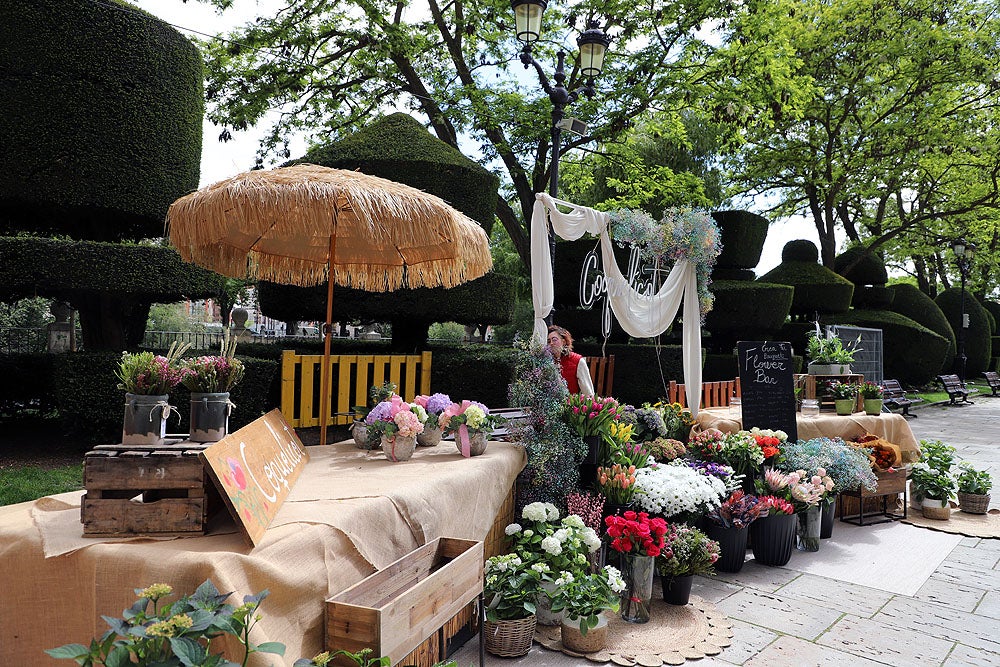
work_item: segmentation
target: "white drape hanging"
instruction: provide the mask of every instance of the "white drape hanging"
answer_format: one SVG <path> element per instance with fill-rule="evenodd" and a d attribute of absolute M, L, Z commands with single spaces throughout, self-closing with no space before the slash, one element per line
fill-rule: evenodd
<path fill-rule="evenodd" d="M 608 216 L 602 212 L 555 199 L 544 193 L 537 193 L 531 223 L 531 258 L 532 290 L 535 320 L 533 336 L 542 344 L 547 340 L 544 319 L 553 310 L 554 290 L 546 221 L 551 222 L 554 232 L 566 240 L 577 240 L 587 233 L 600 236 L 603 262 L 610 306 L 624 331 L 633 337 L 644 338 L 655 337 L 667 329 L 683 303 L 682 357 L 687 404 L 695 417 L 700 406 L 701 367 L 700 309 L 695 268 L 688 260 L 679 260 L 655 295 L 643 295 L 634 290 L 621 273 L 614 258 L 612 240 L 607 230 Z M 571 208 L 569 214 L 559 211 L 556 204 Z"/>

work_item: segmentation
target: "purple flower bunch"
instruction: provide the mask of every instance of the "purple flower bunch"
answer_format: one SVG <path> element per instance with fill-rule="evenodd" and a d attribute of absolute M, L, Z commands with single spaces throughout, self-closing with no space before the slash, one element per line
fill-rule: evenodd
<path fill-rule="evenodd" d="M 742 529 L 761 516 L 767 516 L 766 506 L 761 504 L 758 497 L 753 495 L 745 495 L 742 490 L 736 490 L 718 507 L 710 511 L 706 515 L 708 519 L 721 526 L 728 528 Z"/>
<path fill-rule="evenodd" d="M 145 395 L 166 395 L 191 372 L 177 363 L 180 357 L 189 345 L 178 347 L 175 343 L 170 349 L 167 356 L 155 355 L 151 352 L 123 353 L 115 375 L 119 381 L 118 388 L 132 394 Z"/>
<path fill-rule="evenodd" d="M 427 414 L 426 426 L 430 428 L 437 428 L 439 424 L 439 417 L 453 402 L 448 394 L 440 393 L 436 393 L 431 395 L 419 395 L 414 398 L 413 403 L 423 408 Z"/>
<path fill-rule="evenodd" d="M 392 421 L 393 411 L 393 406 L 388 400 L 377 404 L 369 413 L 365 419 L 366 424 L 371 425 L 378 421 Z"/>
<path fill-rule="evenodd" d="M 734 470 L 729 466 L 710 461 L 696 460 L 688 460 L 688 466 L 707 476 L 717 477 L 728 485 L 730 480 L 734 474 Z"/>
<path fill-rule="evenodd" d="M 187 371 L 181 381 L 191 392 L 213 393 L 228 392 L 241 381 L 244 376 L 245 371 L 243 363 L 234 357 L 216 356 L 203 356 L 182 361 L 182 368 Z"/>

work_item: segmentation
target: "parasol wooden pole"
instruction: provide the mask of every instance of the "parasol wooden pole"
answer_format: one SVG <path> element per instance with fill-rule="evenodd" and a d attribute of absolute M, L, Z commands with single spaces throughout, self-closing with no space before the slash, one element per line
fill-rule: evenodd
<path fill-rule="evenodd" d="M 321 388 L 320 445 L 326 445 L 327 428 L 330 402 L 331 377 L 330 361 L 332 326 L 332 316 L 334 281 L 334 263 L 336 244 L 336 230 L 335 226 L 330 238 L 330 245 L 328 267 L 327 301 L 325 335 Z"/>

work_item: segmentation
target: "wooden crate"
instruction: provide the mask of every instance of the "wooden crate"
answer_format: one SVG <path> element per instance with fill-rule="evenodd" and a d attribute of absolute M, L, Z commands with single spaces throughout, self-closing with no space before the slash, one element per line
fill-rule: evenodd
<path fill-rule="evenodd" d="M 86 493 L 82 501 L 81 514 L 85 536 L 136 536 L 204 535 L 209 514 L 219 505 L 217 494 L 197 454 L 209 444 L 174 440 L 158 446 L 132 445 L 101 445 L 84 455 L 84 482 Z"/>
<path fill-rule="evenodd" d="M 901 468 L 891 471 L 876 471 L 877 485 L 875 492 L 869 492 L 862 487 L 854 491 L 846 491 L 840 494 L 838 514 L 842 521 L 862 525 L 883 523 L 906 518 L 907 512 L 906 469 Z M 899 494 L 903 494 L 900 503 Z"/>
<path fill-rule="evenodd" d="M 444 624 L 480 595 L 483 589 L 483 542 L 441 537 L 421 547 L 344 591 L 325 601 L 325 646 L 327 650 L 343 649 L 354 652 L 371 647 L 374 656 L 389 656 L 392 665 L 400 664 L 407 655 L 419 647 L 428 659 L 438 660 L 441 651 L 439 638 L 437 647 L 428 644 L 427 639 L 433 641 Z M 350 661 L 342 660 L 334 664 L 351 665 Z"/>

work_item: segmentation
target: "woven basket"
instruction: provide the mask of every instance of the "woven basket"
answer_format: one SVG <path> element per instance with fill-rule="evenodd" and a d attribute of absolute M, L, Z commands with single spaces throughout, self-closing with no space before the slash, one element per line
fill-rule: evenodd
<path fill-rule="evenodd" d="M 987 514 L 991 498 L 990 494 L 973 494 L 958 492 L 958 498 L 961 511 L 974 514 Z"/>
<path fill-rule="evenodd" d="M 928 519 L 945 521 L 950 519 L 951 510 L 950 506 L 939 506 L 935 500 L 935 504 L 922 504 L 922 513 L 923 517 Z"/>
<path fill-rule="evenodd" d="M 526 655 L 531 647 L 536 625 L 536 617 L 532 615 L 524 619 L 510 620 L 486 621 L 484 625 L 485 639 L 485 647 L 490 653 L 500 657 L 516 657 Z"/>

